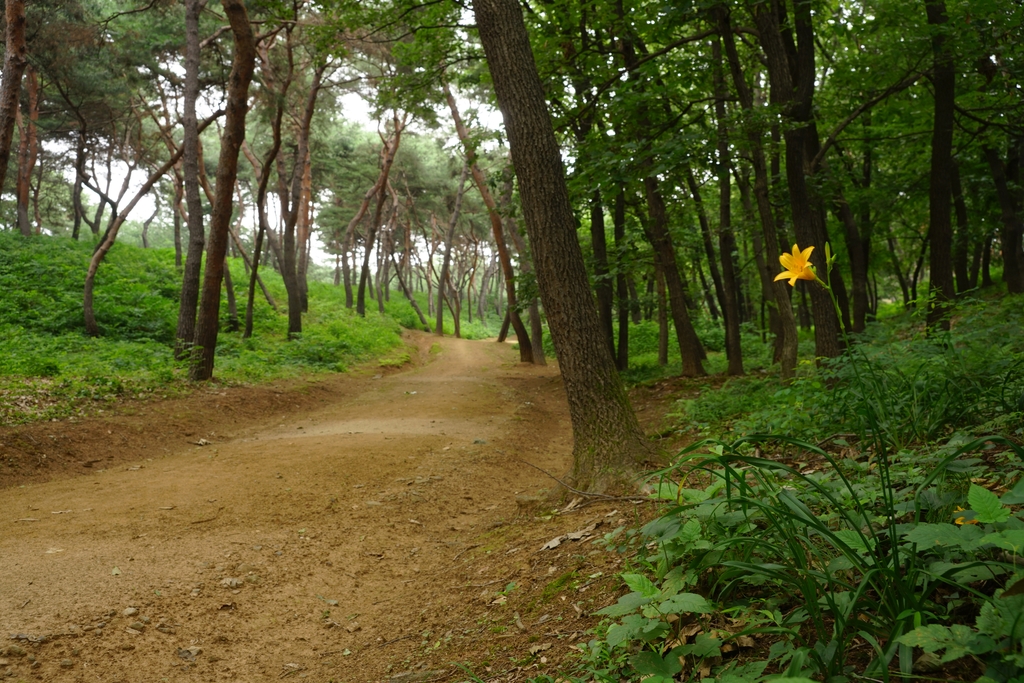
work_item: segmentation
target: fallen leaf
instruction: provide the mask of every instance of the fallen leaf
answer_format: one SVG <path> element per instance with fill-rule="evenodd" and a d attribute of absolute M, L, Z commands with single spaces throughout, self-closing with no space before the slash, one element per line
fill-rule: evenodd
<path fill-rule="evenodd" d="M 544 643 L 531 646 L 528 651 L 531 655 L 535 655 L 539 653 L 547 650 L 552 647 L 552 643 Z"/>

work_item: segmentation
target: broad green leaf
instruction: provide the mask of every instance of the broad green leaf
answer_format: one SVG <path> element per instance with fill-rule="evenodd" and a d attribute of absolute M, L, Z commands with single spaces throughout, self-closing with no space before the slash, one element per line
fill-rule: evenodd
<path fill-rule="evenodd" d="M 644 651 L 630 658 L 630 663 L 636 671 L 643 675 L 649 675 L 660 676 L 668 679 L 672 679 L 674 675 L 683 670 L 678 657 L 670 654 L 667 659 L 663 658 L 657 653 L 649 651 Z"/>
<path fill-rule="evenodd" d="M 680 655 L 691 655 L 697 657 L 716 657 L 721 655 L 721 640 L 706 633 L 700 633 L 696 638 L 694 643 L 678 647 L 672 650 Z"/>
<path fill-rule="evenodd" d="M 1016 555 L 1020 555 L 1024 554 L 1024 530 L 1005 530 L 998 533 L 989 534 L 980 539 L 984 543 L 991 543 Z"/>
<path fill-rule="evenodd" d="M 698 613 L 709 613 L 713 611 L 711 604 L 703 597 L 699 595 L 691 593 L 679 593 L 662 602 L 657 609 L 663 614 Z"/>
<path fill-rule="evenodd" d="M 1000 500 L 1003 505 L 1015 505 L 1024 504 L 1024 476 L 1017 483 L 1014 488 L 1002 496 Z"/>
<path fill-rule="evenodd" d="M 632 613 L 642 606 L 650 602 L 651 598 L 643 595 L 637 592 L 633 592 L 619 598 L 616 604 L 608 606 L 594 613 L 607 616 L 617 617 Z"/>
<path fill-rule="evenodd" d="M 964 529 L 970 529 L 970 526 L 961 527 L 946 523 L 920 523 L 904 535 L 905 540 L 918 545 L 922 550 L 937 547 L 961 547 L 965 549 L 972 549 L 978 543 L 971 537 L 976 535 L 973 530 L 963 534 Z"/>
<path fill-rule="evenodd" d="M 861 553 L 867 553 L 870 549 L 866 543 L 864 537 L 855 531 L 848 529 L 832 532 L 834 536 L 850 548 Z M 874 545 L 873 540 L 870 545 Z"/>
<path fill-rule="evenodd" d="M 639 574 L 623 574 L 622 579 L 630 589 L 641 594 L 647 598 L 652 598 L 656 596 L 660 593 L 659 589 L 655 586 L 651 580 L 644 576 Z"/>
<path fill-rule="evenodd" d="M 638 615 L 633 615 L 623 620 L 622 624 L 616 624 L 609 628 L 606 639 L 610 647 L 614 647 L 625 641 L 638 639 L 645 625 L 648 620 Z"/>
<path fill-rule="evenodd" d="M 942 663 L 949 662 L 974 652 L 978 633 L 966 625 L 955 624 L 950 628 L 935 624 L 920 627 L 902 636 L 897 640 L 901 644 L 920 648 L 925 652 L 932 653 L 942 650 L 946 650 L 941 659 Z"/>
<path fill-rule="evenodd" d="M 1004 507 L 997 496 L 989 490 L 975 484 L 971 484 L 968 495 L 968 503 L 976 514 L 975 518 L 978 522 L 985 523 L 1003 522 L 1010 517 L 1010 511 L 1008 507 Z"/>

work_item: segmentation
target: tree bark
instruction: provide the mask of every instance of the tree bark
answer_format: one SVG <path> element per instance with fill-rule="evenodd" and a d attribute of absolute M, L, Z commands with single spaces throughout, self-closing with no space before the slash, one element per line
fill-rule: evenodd
<path fill-rule="evenodd" d="M 2 83 L 0 87 L 0 193 L 2 193 L 8 166 L 16 117 L 19 110 L 21 83 L 27 62 L 25 0 L 6 0 L 5 6 L 6 30 L 5 54 Z"/>
<path fill-rule="evenodd" d="M 604 214 L 604 209 L 600 190 L 595 188 L 590 199 L 591 235 L 592 248 L 594 253 L 595 287 L 599 319 L 603 331 L 611 354 L 615 357 L 615 345 L 612 312 L 614 294 L 612 278 L 609 273 Z"/>
<path fill-rule="evenodd" d="M 729 96 L 725 83 L 722 52 L 720 40 L 717 36 L 712 43 L 714 65 L 713 76 L 715 91 L 715 110 L 717 129 L 717 168 L 719 184 L 719 253 L 722 265 L 723 307 L 726 351 L 728 362 L 727 374 L 734 376 L 743 375 L 743 365 L 740 332 L 741 312 L 739 290 L 738 270 L 734 258 L 736 243 L 731 221 L 731 161 L 728 129 L 725 103 Z"/>
<path fill-rule="evenodd" d="M 955 66 L 947 37 L 938 32 L 949 22 L 944 0 L 925 0 L 928 23 L 936 32 L 932 40 L 934 58 L 931 78 L 934 92 L 934 110 L 929 197 L 929 242 L 930 302 L 927 320 L 929 327 L 938 327 L 947 331 L 951 328 L 948 316 L 951 301 L 955 295 L 952 268 L 952 181 L 951 174 L 955 95 Z"/>
<path fill-rule="evenodd" d="M 38 154 L 37 125 L 39 114 L 39 91 L 38 78 L 34 68 L 29 64 L 25 71 L 25 76 L 28 105 L 28 121 L 24 122 L 19 109 L 16 118 L 20 132 L 16 189 L 16 211 L 18 228 L 23 236 L 32 236 L 33 230 L 29 216 L 29 205 L 32 174 L 35 168 Z"/>
<path fill-rule="evenodd" d="M 622 371 L 628 370 L 630 297 L 625 272 L 625 259 L 624 250 L 626 245 L 625 238 L 625 188 L 620 186 L 614 205 L 613 224 L 615 245 L 618 256 L 616 286 L 618 329 L 616 362 L 617 370 Z"/>
<path fill-rule="evenodd" d="M 650 453 L 604 340 L 575 229 L 575 224 L 559 148 L 546 106 L 544 91 L 536 69 L 520 5 L 514 0 L 473 0 L 474 13 L 502 114 L 519 185 L 524 218 L 533 252 L 536 275 L 567 395 L 574 436 L 572 481 L 584 490 L 599 490 L 628 476 Z"/>
<path fill-rule="evenodd" d="M 786 176 L 789 192 L 789 201 L 797 242 L 804 246 L 816 246 L 811 259 L 820 277 L 824 277 L 826 272 L 824 245 L 826 238 L 821 199 L 807 181 L 806 172 L 819 147 L 813 116 L 813 98 L 815 82 L 815 48 L 810 4 L 796 3 L 794 21 L 798 43 L 794 47 L 791 37 L 780 23 L 780 15 L 786 15 L 779 0 L 772 1 L 753 6 L 753 14 L 766 59 L 772 104 L 779 105 L 790 123 L 783 135 L 785 142 Z M 816 358 L 831 358 L 840 355 L 842 347 L 838 317 L 828 292 L 820 287 L 811 287 L 812 311 L 814 317 Z M 833 289 L 837 287 L 838 273 L 833 273 Z"/>
<path fill-rule="evenodd" d="M 222 0 L 222 6 L 228 18 L 234 39 L 234 51 L 232 67 L 228 82 L 226 117 L 222 135 L 215 187 L 215 199 L 212 210 L 206 268 L 190 368 L 190 380 L 203 381 L 212 379 L 218 330 L 221 289 L 232 210 L 232 202 L 237 174 L 237 165 L 240 148 L 245 136 L 245 123 L 248 106 L 248 91 L 255 66 L 255 40 L 243 0 Z"/>
<path fill-rule="evenodd" d="M 182 284 L 179 301 L 179 309 L 176 334 L 175 359 L 182 360 L 189 357 L 194 340 L 203 252 L 205 245 L 202 203 L 199 184 L 199 138 L 196 107 L 199 91 L 200 48 L 199 29 L 199 17 L 205 0 L 185 0 L 186 31 L 183 130 L 183 168 L 188 238 Z"/>

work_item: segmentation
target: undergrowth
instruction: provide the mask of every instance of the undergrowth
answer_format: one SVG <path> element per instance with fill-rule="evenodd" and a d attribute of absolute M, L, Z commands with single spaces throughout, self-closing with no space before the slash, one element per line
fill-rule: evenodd
<path fill-rule="evenodd" d="M 10 233 L 0 233 L 0 345 L 0 424 L 61 418 L 97 410 L 118 399 L 173 395 L 189 390 L 186 368 L 174 360 L 172 350 L 177 316 L 180 281 L 172 250 L 115 245 L 97 273 L 94 309 L 103 334 L 93 339 L 85 335 L 82 319 L 82 287 L 92 245 L 62 238 L 29 241 Z M 401 343 L 400 326 L 391 316 L 370 313 L 363 319 L 344 307 L 344 291 L 325 283 L 309 282 L 309 312 L 304 316 L 302 338 L 286 340 L 285 291 L 281 278 L 270 268 L 261 268 L 261 275 L 281 311 L 275 312 L 257 289 L 253 338 L 243 339 L 239 331 L 231 331 L 226 293 L 222 301 L 215 374 L 221 382 L 256 382 L 315 373 L 344 371 L 349 365 L 386 354 Z M 246 273 L 241 259 L 229 259 L 240 315 L 244 316 Z"/>
<path fill-rule="evenodd" d="M 967 301 L 957 306 L 951 332 L 926 334 L 918 318 L 906 315 L 869 328 L 843 357 L 816 367 L 808 361 L 789 386 L 765 374 L 737 378 L 676 405 L 677 424 L 700 439 L 650 479 L 651 495 L 666 504 L 657 518 L 639 529 L 617 529 L 602 540 L 609 550 L 628 557 L 622 579 L 626 594 L 597 613 L 605 618 L 563 678 L 581 681 L 719 681 L 723 683 L 953 680 L 983 683 L 1024 683 L 1024 374 L 1024 307 L 1019 296 L 995 301 Z"/>

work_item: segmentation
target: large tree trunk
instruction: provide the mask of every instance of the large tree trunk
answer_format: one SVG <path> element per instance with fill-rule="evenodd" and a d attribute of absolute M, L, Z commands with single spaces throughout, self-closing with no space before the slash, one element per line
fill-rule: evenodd
<path fill-rule="evenodd" d="M 575 234 L 575 224 L 559 148 L 547 109 L 543 88 L 535 66 L 520 6 L 515 0 L 473 0 L 474 13 L 501 111 L 519 184 L 523 215 L 533 252 L 536 274 L 567 395 L 574 436 L 572 479 L 578 487 L 595 491 L 623 478 L 650 455 L 648 447 L 603 338 L 581 250 Z"/>
<path fill-rule="evenodd" d="M 199 32 L 199 17 L 205 0 L 185 0 L 186 36 L 183 129 L 183 167 L 188 236 L 182 285 L 180 292 L 175 351 L 175 358 L 180 361 L 188 357 L 195 337 L 196 313 L 199 298 L 202 257 L 205 244 L 202 203 L 199 184 L 199 137 L 196 110 L 199 88 L 200 47 Z"/>
<path fill-rule="evenodd" d="M 955 296 L 952 268 L 952 181 L 951 174 L 955 95 L 955 67 L 951 50 L 944 35 L 937 33 L 933 38 L 934 61 L 931 78 L 934 92 L 934 110 L 929 199 L 929 236 L 930 246 L 929 263 L 931 299 L 927 318 L 928 326 L 949 330 L 949 303 Z M 925 0 L 928 24 L 939 31 L 948 21 L 944 0 Z"/>
<path fill-rule="evenodd" d="M 604 210 L 600 189 L 594 189 L 590 200 L 591 240 L 594 254 L 595 288 L 596 293 L 599 319 L 602 328 L 611 354 L 615 357 L 615 344 L 612 311 L 614 295 L 613 284 L 609 269 L 605 229 Z"/>
<path fill-rule="evenodd" d="M 23 118 L 18 111 L 16 118 L 20 132 L 20 138 L 16 187 L 17 212 L 17 224 L 22 236 L 32 236 L 33 230 L 29 216 L 29 206 L 32 174 L 36 164 L 38 151 L 37 136 L 37 123 L 39 115 L 39 93 L 38 78 L 35 70 L 30 64 L 25 71 L 28 100 L 28 121 L 22 124 Z"/>
<path fill-rule="evenodd" d="M 222 0 L 222 6 L 228 18 L 234 38 L 234 52 L 232 68 L 228 82 L 226 118 L 222 135 L 215 187 L 215 199 L 212 209 L 206 267 L 190 370 L 190 377 L 194 382 L 212 379 L 218 328 L 221 290 L 231 216 L 238 157 L 245 134 L 245 122 L 248 106 L 248 91 L 255 66 L 255 40 L 243 0 Z"/>
<path fill-rule="evenodd" d="M 780 22 L 780 15 L 785 13 L 778 0 L 753 6 L 753 13 L 766 59 L 769 77 L 772 104 L 781 105 L 790 124 L 783 135 L 785 142 L 786 176 L 789 192 L 789 202 L 797 241 L 802 247 L 815 246 L 811 260 L 821 278 L 826 274 L 824 243 L 827 238 L 824 223 L 821 199 L 807 181 L 806 172 L 819 147 L 813 117 L 813 99 L 815 80 L 815 47 L 809 4 L 797 2 L 794 20 L 798 42 L 798 46 L 787 45 L 788 34 Z M 816 357 L 831 358 L 840 355 L 843 347 L 840 337 L 839 320 L 828 292 L 817 286 L 810 288 L 815 328 Z M 832 278 L 833 287 L 837 288 L 840 279 L 837 271 Z"/>
<path fill-rule="evenodd" d="M 25 0 L 6 0 L 6 44 L 2 83 L 0 87 L 0 193 L 2 193 L 8 166 L 16 117 L 19 109 L 21 82 L 27 64 Z"/>

